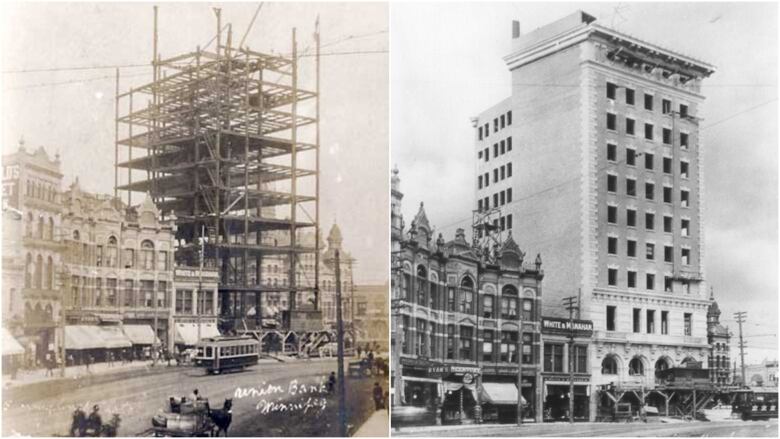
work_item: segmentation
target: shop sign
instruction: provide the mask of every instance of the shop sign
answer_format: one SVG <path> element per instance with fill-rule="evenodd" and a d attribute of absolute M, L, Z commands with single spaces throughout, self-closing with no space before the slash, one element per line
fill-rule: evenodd
<path fill-rule="evenodd" d="M 517 375 L 517 367 L 507 367 L 489 366 L 483 368 L 483 374 L 486 375 L 490 374 L 493 375 Z"/>
<path fill-rule="evenodd" d="M 564 333 L 568 335 L 572 328 L 576 336 L 590 337 L 593 332 L 593 325 L 592 321 L 586 320 L 573 320 L 573 324 L 569 319 L 559 318 L 554 318 L 542 317 L 542 332 L 553 333 Z"/>
<path fill-rule="evenodd" d="M 401 364 L 407 366 L 428 367 L 432 364 L 430 361 L 417 358 L 407 358 L 403 357 L 399 360 Z"/>
<path fill-rule="evenodd" d="M 478 367 L 461 366 L 443 365 L 436 365 L 434 366 L 428 366 L 428 373 L 434 375 L 446 375 L 450 374 L 459 375 L 464 375 L 468 374 L 475 375 L 480 375 L 482 370 Z"/>
<path fill-rule="evenodd" d="M 200 277 L 205 280 L 211 279 L 216 280 L 219 278 L 219 274 L 217 270 L 213 269 L 203 269 L 201 276 L 199 268 L 181 268 L 177 267 L 174 273 L 176 277 L 185 278 L 190 278 L 197 279 Z"/>

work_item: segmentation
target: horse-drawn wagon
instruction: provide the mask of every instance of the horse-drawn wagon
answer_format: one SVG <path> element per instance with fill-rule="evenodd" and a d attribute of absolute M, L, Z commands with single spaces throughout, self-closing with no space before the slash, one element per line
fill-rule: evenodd
<path fill-rule="evenodd" d="M 168 409 L 159 411 L 152 419 L 152 429 L 155 436 L 184 437 L 211 436 L 218 436 L 220 432 L 225 431 L 225 437 L 232 418 L 232 400 L 226 399 L 223 409 L 211 409 L 207 399 L 199 399 L 191 401 L 184 398 L 178 399 L 170 397 Z"/>

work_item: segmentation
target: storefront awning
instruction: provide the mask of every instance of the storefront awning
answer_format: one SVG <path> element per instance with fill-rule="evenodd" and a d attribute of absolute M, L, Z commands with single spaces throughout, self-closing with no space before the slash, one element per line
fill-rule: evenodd
<path fill-rule="evenodd" d="M 404 381 L 426 382 L 431 383 L 435 383 L 439 384 L 443 381 L 441 379 L 429 378 L 420 377 L 408 376 L 403 376 L 402 379 Z"/>
<path fill-rule="evenodd" d="M 176 323 L 175 344 L 178 344 L 188 346 L 195 346 L 198 342 L 198 323 Z M 200 323 L 200 338 L 218 337 L 221 335 L 218 330 L 215 323 Z"/>
<path fill-rule="evenodd" d="M 133 345 L 151 345 L 155 344 L 155 337 L 153 329 L 148 325 L 128 325 L 126 324 L 122 326 L 122 330 Z M 159 338 L 156 339 L 158 345 L 160 342 Z"/>
<path fill-rule="evenodd" d="M 7 329 L 3 328 L 2 331 L 2 356 L 11 355 L 20 355 L 24 354 L 24 349 L 21 345 L 10 333 Z"/>
<path fill-rule="evenodd" d="M 101 349 L 105 347 L 105 342 L 102 336 L 102 332 L 97 326 L 85 325 L 69 325 L 65 327 L 65 348 L 71 350 Z"/>
<path fill-rule="evenodd" d="M 128 337 L 124 334 L 119 326 L 99 326 L 98 328 L 102 331 L 101 335 L 104 340 L 104 347 L 110 349 L 131 347 L 132 343 Z"/>
<path fill-rule="evenodd" d="M 485 403 L 486 402 L 498 405 L 499 404 L 517 404 L 518 398 L 518 391 L 516 385 L 512 383 L 500 383 L 482 382 L 482 397 Z M 526 405 L 526 400 L 520 396 L 522 404 Z"/>

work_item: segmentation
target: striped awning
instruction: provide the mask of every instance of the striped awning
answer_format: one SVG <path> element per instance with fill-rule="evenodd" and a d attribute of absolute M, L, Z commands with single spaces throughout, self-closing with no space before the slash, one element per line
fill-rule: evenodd
<path fill-rule="evenodd" d="M 175 344 L 178 344 L 188 346 L 195 346 L 198 342 L 198 327 L 198 323 L 176 323 Z M 217 328 L 216 323 L 204 323 L 206 322 L 200 324 L 200 339 L 212 337 L 218 337 L 221 335 Z"/>
<path fill-rule="evenodd" d="M 76 350 L 99 349 L 104 348 L 104 341 L 102 336 L 102 332 L 97 326 L 91 325 L 67 325 L 65 328 L 65 348 L 69 350 Z"/>
<path fill-rule="evenodd" d="M 20 343 L 15 339 L 7 329 L 3 328 L 2 331 L 2 356 L 11 355 L 21 355 L 25 353 L 24 349 Z"/>
<path fill-rule="evenodd" d="M 110 349 L 131 347 L 132 343 L 128 337 L 124 334 L 119 326 L 98 326 L 102 332 L 101 336 L 104 338 L 104 347 Z"/>
<path fill-rule="evenodd" d="M 155 337 L 153 329 L 148 325 L 130 325 L 126 324 L 121 327 L 124 333 L 133 345 L 151 345 L 155 344 Z M 159 338 L 156 339 L 157 344 L 161 344 Z"/>

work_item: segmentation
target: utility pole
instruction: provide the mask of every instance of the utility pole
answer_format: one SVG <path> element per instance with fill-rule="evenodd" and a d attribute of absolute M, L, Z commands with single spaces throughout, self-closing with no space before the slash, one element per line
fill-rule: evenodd
<path fill-rule="evenodd" d="M 341 437 L 347 437 L 347 432 L 346 417 L 344 371 L 344 332 L 342 312 L 342 294 L 340 268 L 340 253 L 338 249 L 335 252 L 335 262 L 334 266 L 335 270 L 336 292 L 337 331 L 337 338 L 338 376 L 339 420 L 339 431 Z"/>
<path fill-rule="evenodd" d="M 569 423 L 574 424 L 574 336 L 573 315 L 575 308 L 579 312 L 579 302 L 577 296 L 570 296 L 563 298 L 563 305 L 569 312 L 569 375 Z"/>
<path fill-rule="evenodd" d="M 741 363 L 741 369 L 742 385 L 743 387 L 747 385 L 746 380 L 745 368 L 744 355 L 744 349 L 746 346 L 743 340 L 742 324 L 746 318 L 746 312 L 742 311 L 734 313 L 734 316 L 738 324 L 739 328 L 739 344 Z"/>
<path fill-rule="evenodd" d="M 203 295 L 202 288 L 202 276 L 204 252 L 204 242 L 205 226 L 201 225 L 200 243 L 199 250 L 199 262 L 198 285 L 197 295 L 195 299 L 195 306 L 197 317 L 198 326 L 197 329 L 197 342 L 200 343 L 201 339 L 201 322 L 202 320 L 201 315 L 205 310 L 205 306 L 198 306 L 201 304 Z"/>

